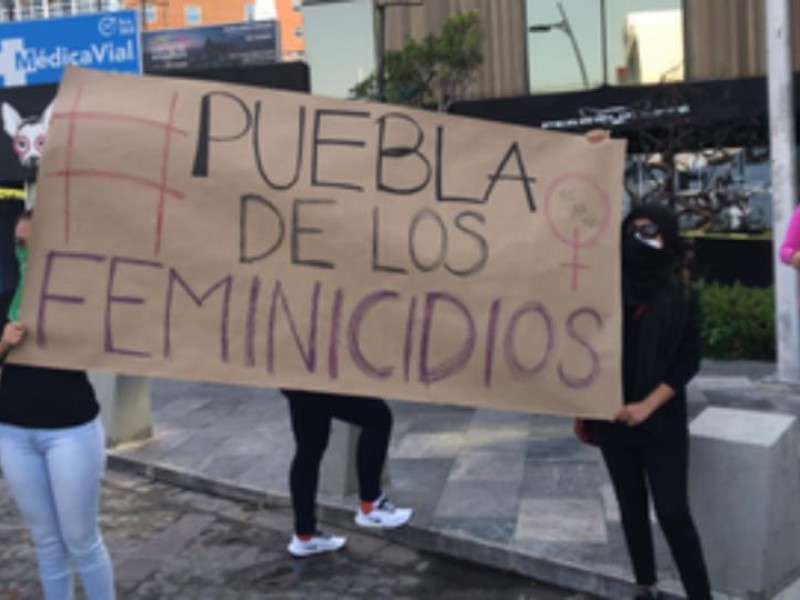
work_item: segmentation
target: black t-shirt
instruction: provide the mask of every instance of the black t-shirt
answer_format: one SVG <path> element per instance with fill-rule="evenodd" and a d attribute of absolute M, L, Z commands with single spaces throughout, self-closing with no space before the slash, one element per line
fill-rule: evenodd
<path fill-rule="evenodd" d="M 99 414 L 99 408 L 94 391 L 85 371 L 81 371 L 11 364 L 5 363 L 0 370 L 0 423 L 29 428 L 53 429 L 77 426 L 90 422 Z M 7 321 L 7 315 L 10 298 L 0 297 L 0 335 Z"/>
<path fill-rule="evenodd" d="M 54 429 L 82 425 L 94 419 L 99 414 L 99 407 L 92 387 L 85 371 L 68 370 L 12 364 L 5 364 L 0 372 L 0 423 L 30 428 Z"/>

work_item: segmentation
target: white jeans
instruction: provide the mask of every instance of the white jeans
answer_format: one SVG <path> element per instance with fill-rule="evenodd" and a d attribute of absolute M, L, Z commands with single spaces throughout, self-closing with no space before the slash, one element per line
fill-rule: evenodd
<path fill-rule="evenodd" d="M 105 462 L 104 431 L 99 417 L 91 422 L 80 426 L 57 429 L 33 429 L 0 424 L 0 465 L 11 493 L 28 527 L 36 549 L 44 595 L 47 600 L 73 600 L 74 594 L 70 560 L 75 564 L 88 600 L 111 600 L 115 598 L 112 565 L 98 525 L 100 493 Z"/>

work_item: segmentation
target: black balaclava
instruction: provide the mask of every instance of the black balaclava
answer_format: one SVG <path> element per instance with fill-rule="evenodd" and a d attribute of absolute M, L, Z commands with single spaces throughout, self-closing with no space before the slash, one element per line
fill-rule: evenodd
<path fill-rule="evenodd" d="M 657 205 L 645 205 L 633 208 L 622 223 L 622 261 L 623 297 L 627 305 L 637 305 L 648 302 L 652 297 L 670 284 L 682 260 L 682 245 L 679 235 L 676 219 L 667 208 Z M 647 219 L 657 225 L 663 241 L 663 248 L 659 249 L 649 246 L 628 232 L 629 225 L 636 220 L 643 218 Z"/>

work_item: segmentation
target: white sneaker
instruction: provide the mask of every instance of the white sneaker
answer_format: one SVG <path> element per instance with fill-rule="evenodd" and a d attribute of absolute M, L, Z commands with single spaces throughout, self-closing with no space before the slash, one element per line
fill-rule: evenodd
<path fill-rule="evenodd" d="M 355 523 L 360 526 L 370 528 L 377 528 L 390 529 L 399 527 L 406 524 L 412 516 L 413 510 L 409 508 L 399 508 L 395 506 L 383 495 L 373 504 L 373 508 L 369 512 L 365 512 L 359 509 L 355 517 Z"/>
<path fill-rule="evenodd" d="M 346 543 L 346 538 L 341 536 L 326 535 L 318 531 L 310 540 L 304 541 L 299 539 L 297 535 L 293 535 L 292 539 L 287 549 L 290 554 L 296 557 L 305 557 L 318 554 L 333 552 L 342 548 Z"/>

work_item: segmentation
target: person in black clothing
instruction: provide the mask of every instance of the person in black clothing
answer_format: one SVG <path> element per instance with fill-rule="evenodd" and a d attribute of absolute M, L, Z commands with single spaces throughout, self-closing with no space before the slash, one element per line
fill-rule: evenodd
<path fill-rule="evenodd" d="M 633 208 L 622 223 L 623 343 L 623 379 L 624 405 L 613 422 L 590 421 L 588 431 L 590 439 L 600 446 L 620 507 L 623 530 L 639 590 L 636 600 L 659 599 L 652 536 L 649 522 L 648 489 L 652 497 L 657 517 L 664 532 L 689 600 L 711 600 L 710 584 L 698 534 L 690 512 L 688 497 L 688 430 L 685 386 L 698 370 L 701 357 L 701 318 L 697 297 L 684 276 L 681 243 L 675 218 L 665 207 L 651 205 Z"/>
<path fill-rule="evenodd" d="M 29 530 L 36 549 L 43 595 L 46 600 L 68 600 L 73 598 L 73 564 L 78 572 L 87 600 L 112 600 L 115 596 L 112 565 L 100 531 L 98 518 L 102 477 L 105 464 L 105 439 L 94 392 L 85 372 L 3 363 L 0 379 L 0 466 L 12 496 Z M 26 330 L 6 300 L 0 314 L 13 316 L 3 318 L 0 342 L 0 363 L 23 340 Z M 19 220 L 16 231 L 18 243 L 26 243 L 30 227 L 30 215 L 26 213 Z M 13 305 L 17 305 L 23 282 L 19 282 Z M 22 259 L 25 252 L 17 252 Z"/>
<path fill-rule="evenodd" d="M 344 537 L 327 535 L 318 530 L 315 515 L 315 504 L 318 485 L 320 465 L 329 440 L 332 419 L 336 418 L 361 428 L 357 449 L 356 463 L 359 485 L 360 504 L 354 522 L 361 527 L 388 529 L 399 527 L 407 523 L 412 515 L 412 509 L 395 507 L 381 490 L 380 479 L 387 455 L 392 425 L 392 415 L 388 405 L 383 399 L 284 389 L 283 394 L 288 398 L 292 427 L 296 444 L 296 452 L 290 468 L 290 490 L 295 519 L 295 532 L 287 549 L 296 558 L 338 550 L 347 543 Z"/>

